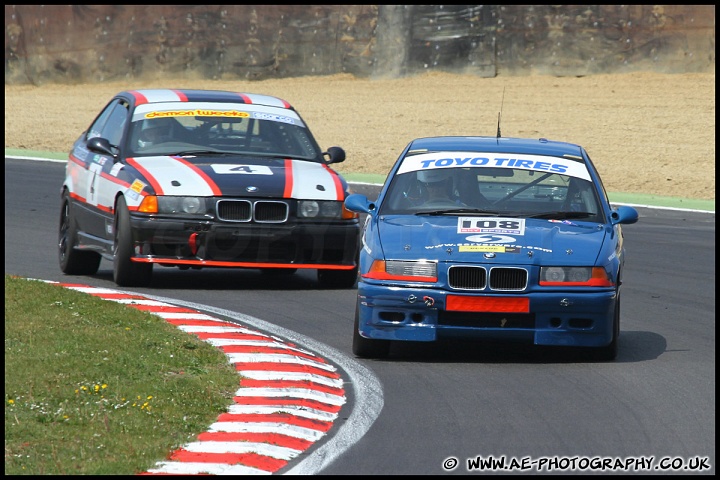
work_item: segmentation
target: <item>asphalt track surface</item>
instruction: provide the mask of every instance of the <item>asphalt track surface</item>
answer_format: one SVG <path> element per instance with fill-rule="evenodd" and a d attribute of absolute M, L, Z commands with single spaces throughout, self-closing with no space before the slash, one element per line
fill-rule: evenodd
<path fill-rule="evenodd" d="M 712 212 L 639 206 L 640 222 L 624 228 L 628 253 L 623 296 L 623 320 L 618 361 L 609 364 L 591 363 L 570 355 L 492 345 L 415 345 L 394 347 L 389 360 L 359 361 L 350 352 L 355 290 L 319 290 L 310 271 L 283 278 L 265 277 L 254 271 L 237 272 L 215 269 L 188 272 L 159 268 L 151 287 L 124 293 L 158 304 L 197 311 L 218 321 L 237 324 L 305 353 L 332 367 L 343 383 L 331 383 L 345 399 L 328 429 L 304 450 L 284 451 L 288 460 L 245 473 L 308 474 L 410 474 L 477 473 L 487 468 L 472 463 L 476 458 L 517 459 L 552 473 L 636 473 L 715 474 L 715 225 L 713 204 Z M 109 263 L 102 261 L 99 273 L 89 277 L 65 276 L 58 270 L 55 247 L 63 164 L 5 158 L 5 273 L 116 291 Z M 372 195 L 378 186 L 356 183 L 355 189 Z M 521 464 L 514 469 L 495 470 L 513 474 L 525 471 Z"/>

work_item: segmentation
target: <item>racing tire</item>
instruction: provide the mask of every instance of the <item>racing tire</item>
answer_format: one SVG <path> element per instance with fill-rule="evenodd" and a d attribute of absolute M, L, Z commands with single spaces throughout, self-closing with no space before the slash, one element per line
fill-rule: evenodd
<path fill-rule="evenodd" d="M 616 300 L 613 323 L 613 333 L 611 341 L 607 346 L 601 347 L 593 347 L 593 359 L 603 362 L 615 361 L 618 353 L 618 340 L 620 333 L 620 295 L 618 290 Z"/>
<path fill-rule="evenodd" d="M 357 281 L 358 273 L 358 266 L 351 270 L 318 270 L 317 275 L 318 281 L 321 287 L 327 289 L 348 289 L 354 287 Z"/>
<path fill-rule="evenodd" d="M 76 249 L 77 241 L 77 226 L 76 221 L 72 214 L 69 196 L 65 191 L 62 200 L 62 204 L 60 216 L 58 236 L 58 256 L 60 269 L 63 273 L 71 275 L 92 275 L 97 272 L 102 258 L 99 253 L 91 251 L 84 251 Z"/>
<path fill-rule="evenodd" d="M 123 197 L 119 197 L 116 208 L 115 235 L 113 250 L 113 279 L 118 286 L 146 286 L 150 284 L 152 277 L 153 263 L 137 263 L 132 261 L 133 251 L 133 245 L 129 211 Z"/>
<path fill-rule="evenodd" d="M 359 332 L 359 306 L 356 304 L 352 348 L 353 354 L 360 358 L 384 358 L 388 356 L 390 351 L 391 341 L 389 340 L 381 340 L 369 339 L 361 336 Z"/>

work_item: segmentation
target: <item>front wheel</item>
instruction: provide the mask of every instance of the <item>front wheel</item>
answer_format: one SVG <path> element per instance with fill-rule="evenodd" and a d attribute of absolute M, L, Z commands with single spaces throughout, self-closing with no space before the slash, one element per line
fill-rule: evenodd
<path fill-rule="evenodd" d="M 77 228 L 76 221 L 72 214 L 69 195 L 65 192 L 62 198 L 62 202 L 59 225 L 58 236 L 58 258 L 61 271 L 66 274 L 73 275 L 92 275 L 97 272 L 101 261 L 101 257 L 99 253 L 90 251 L 84 251 L 75 249 L 77 242 Z"/>
<path fill-rule="evenodd" d="M 381 340 L 369 339 L 361 336 L 359 332 L 359 305 L 356 305 L 353 336 L 352 350 L 355 355 L 361 358 L 383 358 L 388 356 L 391 344 L 391 341 L 387 340 Z"/>
<path fill-rule="evenodd" d="M 115 225 L 115 238 L 113 248 L 113 278 L 116 284 L 120 286 L 147 286 L 151 282 L 153 265 L 152 263 L 138 263 L 131 260 L 134 252 L 130 222 L 129 210 L 123 197 L 120 197 L 117 203 Z"/>

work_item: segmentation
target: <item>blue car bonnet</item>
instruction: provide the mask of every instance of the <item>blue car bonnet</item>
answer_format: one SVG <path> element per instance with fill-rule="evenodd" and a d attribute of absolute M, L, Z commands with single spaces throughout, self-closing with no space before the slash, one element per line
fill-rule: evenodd
<path fill-rule="evenodd" d="M 489 233 L 465 231 L 458 218 L 466 219 L 474 217 L 460 217 L 447 215 L 430 217 L 418 216 L 387 216 L 380 218 L 378 227 L 384 253 L 387 259 L 406 260 L 423 259 L 466 263 L 487 262 L 488 258 L 483 258 L 483 253 L 495 253 L 497 263 L 525 265 L 553 263 L 559 265 L 594 265 L 601 251 L 603 243 L 608 234 L 602 225 L 597 223 L 540 219 L 518 219 L 523 226 L 515 232 L 510 231 L 505 233 L 493 232 Z"/>

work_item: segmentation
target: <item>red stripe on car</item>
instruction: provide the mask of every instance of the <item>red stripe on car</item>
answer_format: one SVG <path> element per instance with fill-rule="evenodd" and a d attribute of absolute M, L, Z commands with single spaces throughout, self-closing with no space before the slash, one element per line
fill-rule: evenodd
<path fill-rule="evenodd" d="M 214 195 L 218 196 L 222 196 L 222 191 L 217 185 L 208 175 L 195 165 L 179 157 L 170 157 L 175 160 L 182 163 L 195 172 L 199 176 L 203 178 L 207 184 L 211 189 Z"/>
<path fill-rule="evenodd" d="M 333 180 L 335 187 L 336 195 L 338 200 L 344 200 L 344 190 L 341 182 L 339 177 L 335 171 L 331 169 L 328 165 L 322 165 L 328 172 L 331 176 Z"/>
<path fill-rule="evenodd" d="M 283 198 L 290 198 L 292 195 L 293 187 L 293 183 L 294 179 L 292 171 L 292 160 L 287 159 L 284 161 L 285 177 L 285 188 L 283 194 Z"/>
<path fill-rule="evenodd" d="M 184 102 L 188 102 L 188 99 L 186 95 L 182 91 L 178 90 L 173 90 L 174 93 L 176 93 L 180 100 L 180 101 Z"/>
<path fill-rule="evenodd" d="M 154 190 L 156 195 L 163 195 L 164 192 L 159 183 L 150 172 L 143 167 L 137 162 L 132 158 L 127 158 L 127 163 L 131 165 L 144 175 L 145 179 L 147 180 Z"/>
<path fill-rule="evenodd" d="M 137 91 L 130 91 L 130 95 L 131 93 L 135 98 L 135 100 L 136 106 L 149 103 L 148 99 L 141 93 Z"/>

